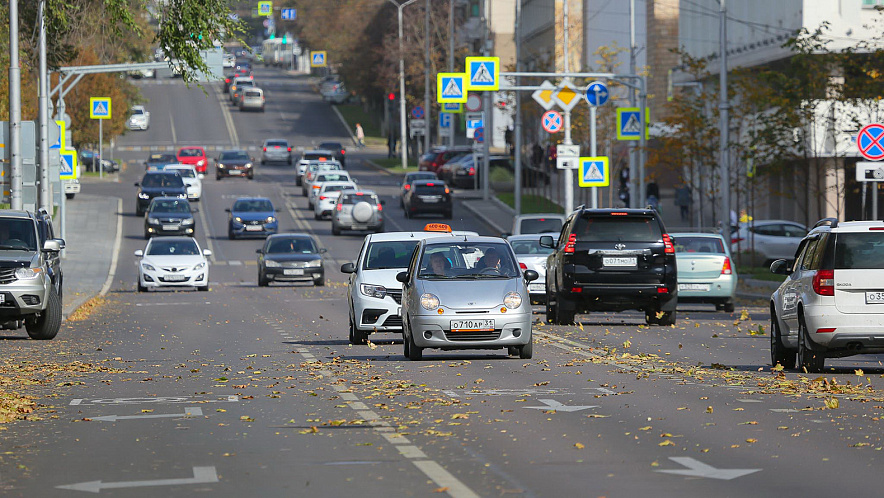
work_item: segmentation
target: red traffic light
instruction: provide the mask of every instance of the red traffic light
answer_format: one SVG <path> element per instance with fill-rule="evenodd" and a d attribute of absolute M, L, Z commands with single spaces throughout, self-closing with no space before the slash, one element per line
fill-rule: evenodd
<path fill-rule="evenodd" d="M 395 95 L 396 94 L 392 92 L 388 94 L 388 100 L 390 101 L 394 101 L 396 97 Z"/>

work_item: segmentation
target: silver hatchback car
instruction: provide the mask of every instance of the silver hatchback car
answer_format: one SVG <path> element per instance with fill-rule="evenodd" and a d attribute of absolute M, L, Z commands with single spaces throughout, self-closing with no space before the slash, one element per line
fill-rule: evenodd
<path fill-rule="evenodd" d="M 821 372 L 826 358 L 836 358 L 862 354 L 884 354 L 884 221 L 839 222 L 833 218 L 819 221 L 801 241 L 792 263 L 785 259 L 776 260 L 771 266 L 772 273 L 787 275 L 786 279 L 772 295 L 770 303 L 771 329 L 771 364 L 794 368 L 797 356 L 798 369 L 810 372 Z"/>
<path fill-rule="evenodd" d="M 268 139 L 263 142 L 262 149 L 261 164 L 265 164 L 269 162 L 285 162 L 290 165 L 292 164 L 292 158 L 291 147 L 286 139 Z"/>
<path fill-rule="evenodd" d="M 471 349 L 507 349 L 508 353 L 527 360 L 533 356 L 532 327 L 532 311 L 527 285 L 538 278 L 537 272 L 530 270 L 521 271 L 511 247 L 505 240 L 496 237 L 464 236 L 426 239 L 420 241 L 407 271 L 397 274 L 396 279 L 403 284 L 402 307 L 404 354 L 409 360 L 420 360 L 424 348 L 448 350 Z"/>

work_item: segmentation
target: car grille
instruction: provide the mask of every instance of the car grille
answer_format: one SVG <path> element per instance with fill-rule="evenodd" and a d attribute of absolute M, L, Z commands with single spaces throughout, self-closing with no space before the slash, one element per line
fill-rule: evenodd
<path fill-rule="evenodd" d="M 305 268 L 306 266 L 306 262 L 300 261 L 290 261 L 288 262 L 283 262 L 280 264 L 284 267 L 291 268 Z"/>
<path fill-rule="evenodd" d="M 243 222 L 244 225 L 261 225 L 263 221 L 259 220 L 248 220 Z"/>
<path fill-rule="evenodd" d="M 162 267 L 161 269 L 167 272 L 174 273 L 181 272 L 186 270 L 189 268 L 186 266 L 184 267 Z"/>
<path fill-rule="evenodd" d="M 13 282 L 17 280 L 15 274 L 16 269 L 12 268 L 6 269 L 0 269 L 0 284 L 8 284 Z"/>
<path fill-rule="evenodd" d="M 494 331 L 457 332 L 446 331 L 445 334 L 446 339 L 453 341 L 490 341 L 499 339 L 501 332 L 499 329 Z"/>
<path fill-rule="evenodd" d="M 401 304 L 402 300 L 402 291 L 400 290 L 391 290 L 387 289 L 387 294 L 392 297 L 397 304 Z"/>
<path fill-rule="evenodd" d="M 168 279 L 165 277 L 159 277 L 159 281 L 161 282 L 180 283 L 184 283 L 189 281 L 190 279 L 189 278 L 183 279 L 185 280 L 177 279 Z"/>
<path fill-rule="evenodd" d="M 161 223 L 166 224 L 176 224 L 180 223 L 181 219 L 175 218 L 160 218 L 157 220 Z"/>
<path fill-rule="evenodd" d="M 384 321 L 383 326 L 398 327 L 402 327 L 402 318 L 397 315 L 391 315 Z"/>

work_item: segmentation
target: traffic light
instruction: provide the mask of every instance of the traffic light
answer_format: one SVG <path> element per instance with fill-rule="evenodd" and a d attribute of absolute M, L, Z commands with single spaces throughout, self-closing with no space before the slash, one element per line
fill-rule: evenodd
<path fill-rule="evenodd" d="M 285 35 L 283 35 L 282 42 L 283 44 L 287 44 L 288 43 L 287 38 L 287 36 Z"/>
<path fill-rule="evenodd" d="M 275 33 L 271 33 L 269 36 L 269 39 L 275 39 L 276 37 Z"/>
<path fill-rule="evenodd" d="M 388 101 L 394 102 L 396 98 L 396 94 L 394 92 L 390 92 L 387 97 L 388 99 Z"/>

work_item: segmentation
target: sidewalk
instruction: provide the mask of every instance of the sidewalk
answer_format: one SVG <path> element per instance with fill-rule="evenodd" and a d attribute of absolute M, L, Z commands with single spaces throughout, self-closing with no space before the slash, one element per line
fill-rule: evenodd
<path fill-rule="evenodd" d="M 119 198 L 80 193 L 72 200 L 66 201 L 66 247 L 62 267 L 64 275 L 63 315 L 67 317 L 85 302 L 101 293 L 109 277 L 118 247 Z M 60 220 L 54 220 L 56 232 L 60 231 Z"/>

